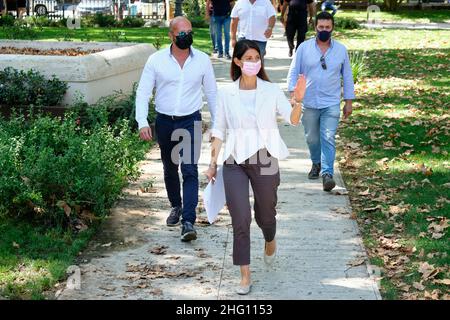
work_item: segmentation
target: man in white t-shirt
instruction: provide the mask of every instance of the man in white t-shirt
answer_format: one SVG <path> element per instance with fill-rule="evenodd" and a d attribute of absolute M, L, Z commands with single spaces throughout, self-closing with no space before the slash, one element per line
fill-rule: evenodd
<path fill-rule="evenodd" d="M 256 41 L 261 51 L 261 56 L 265 56 L 267 40 L 271 37 L 273 28 L 276 21 L 276 12 L 270 0 L 238 0 L 235 5 L 231 13 L 231 41 L 233 48 L 238 40 L 245 39 Z"/>

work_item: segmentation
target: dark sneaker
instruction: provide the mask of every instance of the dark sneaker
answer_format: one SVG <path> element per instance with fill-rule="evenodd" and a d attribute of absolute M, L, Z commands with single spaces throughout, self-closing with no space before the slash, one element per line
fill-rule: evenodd
<path fill-rule="evenodd" d="M 292 57 L 293 53 L 293 49 L 289 49 L 288 57 Z"/>
<path fill-rule="evenodd" d="M 308 175 L 308 178 L 311 179 L 318 179 L 319 177 L 320 172 L 321 168 L 321 164 L 319 163 L 315 164 L 313 164 L 311 170 Z"/>
<path fill-rule="evenodd" d="M 226 59 L 230 60 L 231 58 L 230 54 L 226 53 L 225 56 Z"/>
<path fill-rule="evenodd" d="M 180 207 L 173 207 L 166 221 L 167 226 L 169 226 L 171 227 L 179 225 L 180 219 L 180 217 L 182 213 L 182 208 Z"/>
<path fill-rule="evenodd" d="M 217 57 L 218 58 L 223 58 L 223 54 L 219 53 Z"/>
<path fill-rule="evenodd" d="M 322 176 L 323 182 L 323 190 L 326 191 L 330 191 L 334 188 L 336 184 L 331 174 L 330 174 L 327 173 Z"/>
<path fill-rule="evenodd" d="M 197 234 L 191 222 L 186 221 L 182 223 L 181 241 L 186 242 L 197 239 Z"/>

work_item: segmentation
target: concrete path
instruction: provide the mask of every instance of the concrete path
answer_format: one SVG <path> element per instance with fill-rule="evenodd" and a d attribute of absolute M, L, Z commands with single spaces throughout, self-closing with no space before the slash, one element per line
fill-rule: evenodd
<path fill-rule="evenodd" d="M 239 281 L 239 268 L 232 265 L 232 232 L 229 216 L 225 209 L 220 215 L 218 222 L 212 225 L 207 224 L 205 213 L 200 205 L 197 226 L 199 239 L 188 244 L 180 241 L 180 228 L 167 228 L 165 222 L 169 205 L 165 194 L 159 148 L 152 148 L 142 166 L 143 174 L 139 181 L 132 183 L 99 234 L 80 259 L 81 277 L 81 290 L 65 289 L 57 293 L 59 299 L 278 299 L 380 299 L 379 289 L 371 274 L 355 221 L 349 218 L 351 210 L 339 172 L 335 175 L 339 186 L 332 194 L 322 191 L 321 180 L 311 181 L 307 179 L 310 163 L 302 127 L 291 127 L 280 123 L 280 130 L 292 154 L 289 158 L 280 162 L 282 182 L 279 191 L 277 236 L 279 248 L 279 254 L 273 267 L 267 268 L 263 261 L 263 236 L 256 223 L 252 222 L 252 251 L 251 264 L 254 286 L 250 295 L 242 297 L 233 292 Z M 287 57 L 288 48 L 278 24 L 267 50 L 266 64 L 269 77 L 285 89 L 285 79 L 290 61 Z M 219 86 L 229 81 L 229 61 L 213 59 Z M 204 172 L 209 159 L 209 145 L 204 141 L 199 171 Z M 143 183 L 154 179 L 154 190 L 150 193 L 143 193 L 138 189 Z M 202 190 L 207 183 L 202 175 Z"/>

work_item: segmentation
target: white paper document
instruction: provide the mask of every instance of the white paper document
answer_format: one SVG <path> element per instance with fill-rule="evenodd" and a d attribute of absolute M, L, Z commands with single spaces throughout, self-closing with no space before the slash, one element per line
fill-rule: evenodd
<path fill-rule="evenodd" d="M 226 202 L 225 195 L 223 177 L 223 166 L 219 166 L 217 170 L 215 182 L 210 181 L 205 189 L 203 193 L 203 198 L 205 210 L 206 210 L 209 223 L 212 224 L 216 220 L 219 213 L 225 205 Z"/>

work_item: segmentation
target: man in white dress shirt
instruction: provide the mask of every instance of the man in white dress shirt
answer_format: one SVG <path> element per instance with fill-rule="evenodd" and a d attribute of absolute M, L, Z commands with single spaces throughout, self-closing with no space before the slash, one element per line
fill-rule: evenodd
<path fill-rule="evenodd" d="M 137 91 L 136 100 L 136 117 L 139 127 L 141 139 L 149 141 L 153 137 L 147 120 L 148 112 L 148 103 L 155 87 L 155 107 L 157 114 L 155 126 L 156 137 L 161 150 L 161 157 L 164 169 L 164 177 L 167 194 L 172 208 L 166 222 L 168 226 L 175 226 L 179 224 L 181 216 L 182 227 L 181 240 L 186 241 L 196 240 L 197 236 L 194 226 L 198 201 L 198 169 L 197 165 L 200 154 L 202 134 L 201 118 L 202 98 L 202 87 L 206 96 L 212 121 L 214 121 L 217 88 L 213 68 L 209 57 L 204 53 L 195 49 L 191 46 L 193 41 L 192 26 L 189 20 L 181 16 L 173 19 L 170 24 L 169 36 L 172 41 L 171 47 L 159 51 L 150 56 L 144 68 Z M 183 199 L 181 196 L 178 169 L 181 155 L 181 171 L 183 178 Z"/>
<path fill-rule="evenodd" d="M 238 40 L 246 39 L 255 41 L 260 49 L 262 57 L 265 56 L 267 40 L 271 37 L 273 28 L 276 21 L 276 12 L 272 3 L 268 0 L 238 0 L 233 8 L 231 15 L 231 41 L 233 49 Z"/>

